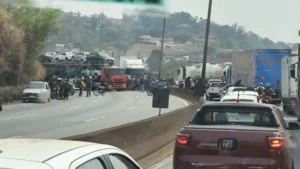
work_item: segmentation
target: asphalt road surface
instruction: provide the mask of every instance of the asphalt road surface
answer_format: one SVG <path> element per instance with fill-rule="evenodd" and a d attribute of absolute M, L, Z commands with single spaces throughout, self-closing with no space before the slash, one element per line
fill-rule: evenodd
<path fill-rule="evenodd" d="M 292 135 L 293 134 L 296 146 L 294 156 L 295 169 L 300 169 L 300 134 L 300 130 L 296 131 L 292 131 Z M 149 168 L 150 169 L 173 169 L 173 155 L 172 155 L 167 158 L 163 160 Z M 296 122 L 297 122 L 297 118 L 296 118 L 292 116 L 287 115 L 282 111 L 284 116 L 287 123 L 291 121 Z M 281 109 L 279 110 L 283 110 L 282 107 L 283 106 L 277 106 Z M 205 101 L 208 102 L 210 101 Z M 216 101 L 215 99 L 214 101 Z"/>
<path fill-rule="evenodd" d="M 55 139 L 90 132 L 123 124 L 147 118 L 158 115 L 158 109 L 152 107 L 152 97 L 147 96 L 146 92 L 142 93 L 138 91 L 125 91 L 123 92 L 108 92 L 103 96 L 79 97 L 78 92 L 67 100 L 53 100 L 49 103 L 22 103 L 3 106 L 3 110 L 0 114 L 0 138 L 18 138 L 22 137 L 35 138 L 50 138 Z M 177 97 L 170 96 L 169 109 L 162 109 L 162 114 L 188 105 L 187 102 Z"/>

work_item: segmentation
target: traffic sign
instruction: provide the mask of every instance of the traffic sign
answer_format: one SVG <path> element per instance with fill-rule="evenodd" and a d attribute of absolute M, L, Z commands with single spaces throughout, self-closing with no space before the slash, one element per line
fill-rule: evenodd
<path fill-rule="evenodd" d="M 138 5 L 142 5 L 146 6 L 144 5 L 150 6 L 148 5 L 155 6 L 164 6 L 164 1 L 166 0 L 68 0 L 71 1 L 80 1 L 93 2 L 97 2 L 104 3 L 102 2 L 109 3 L 116 3 L 131 4 Z"/>

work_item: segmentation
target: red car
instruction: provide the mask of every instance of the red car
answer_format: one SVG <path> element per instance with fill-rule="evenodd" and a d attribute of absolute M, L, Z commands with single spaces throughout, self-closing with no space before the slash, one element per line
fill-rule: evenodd
<path fill-rule="evenodd" d="M 285 121 L 278 107 L 272 105 L 252 103 L 222 103 L 218 102 L 205 104 L 199 109 L 194 117 L 187 126 L 183 127 L 177 135 L 173 158 L 173 169 L 294 169 L 293 152 L 294 145 L 292 141 L 292 136 L 288 130 L 299 130 L 299 124 L 292 122 L 286 127 Z"/>

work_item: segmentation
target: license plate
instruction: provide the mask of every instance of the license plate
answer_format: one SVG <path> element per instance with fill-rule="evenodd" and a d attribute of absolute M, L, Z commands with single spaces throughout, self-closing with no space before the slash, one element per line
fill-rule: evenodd
<path fill-rule="evenodd" d="M 219 144 L 219 148 L 223 151 L 234 151 L 237 147 L 237 141 L 235 139 L 231 138 L 222 138 L 224 139 L 220 139 Z"/>
<path fill-rule="evenodd" d="M 35 98 L 35 96 L 29 96 L 29 98 Z"/>

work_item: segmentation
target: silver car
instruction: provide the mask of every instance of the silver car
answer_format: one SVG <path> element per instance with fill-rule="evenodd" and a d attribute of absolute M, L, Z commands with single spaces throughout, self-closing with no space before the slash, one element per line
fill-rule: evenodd
<path fill-rule="evenodd" d="M 51 101 L 50 90 L 49 84 L 47 82 L 39 81 L 34 81 L 30 82 L 28 87 L 25 89 L 24 89 L 22 98 L 23 102 L 33 101 L 36 102 L 41 102 L 46 103 L 44 102 L 49 102 Z"/>

